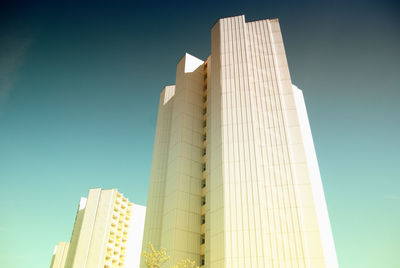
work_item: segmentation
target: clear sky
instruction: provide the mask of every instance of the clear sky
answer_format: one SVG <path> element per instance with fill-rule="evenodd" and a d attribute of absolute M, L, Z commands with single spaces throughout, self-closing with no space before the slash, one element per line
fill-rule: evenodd
<path fill-rule="evenodd" d="M 176 63 L 186 52 L 205 60 L 210 52 L 210 29 L 218 18 L 245 14 L 247 21 L 279 17 L 293 83 L 303 90 L 311 124 L 339 260 L 341 267 L 400 267 L 400 104 L 400 7 L 395 1 L 213 1 L 81 1 L 17 1 L 0 3 L 0 267 L 21 268 L 49 267 L 54 245 L 70 238 L 79 198 L 86 195 L 89 187 L 117 188 L 135 203 L 145 205 L 148 187 L 159 94 L 164 85 L 174 84 Z"/>

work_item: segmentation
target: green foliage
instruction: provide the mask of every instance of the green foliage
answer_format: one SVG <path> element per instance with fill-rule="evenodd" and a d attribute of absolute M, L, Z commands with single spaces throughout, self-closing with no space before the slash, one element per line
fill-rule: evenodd
<path fill-rule="evenodd" d="M 151 242 L 149 242 L 147 246 L 148 250 L 150 251 L 144 251 L 142 254 L 145 263 L 147 268 L 158 268 L 160 267 L 168 261 L 171 258 L 167 255 L 165 247 L 159 250 L 155 250 Z M 173 268 L 200 268 L 195 266 L 195 261 L 191 261 L 190 259 L 184 259 L 186 260 L 182 260 L 177 264 L 172 267 Z"/>
<path fill-rule="evenodd" d="M 187 260 L 182 260 L 177 264 L 172 267 L 175 268 L 195 268 L 195 263 L 196 265 L 195 261 L 191 261 L 190 259 L 185 259 Z M 199 268 L 198 265 L 197 268 Z"/>
<path fill-rule="evenodd" d="M 158 268 L 168 261 L 170 257 L 166 255 L 166 249 L 163 248 L 159 250 L 155 250 L 151 242 L 149 242 L 147 248 L 151 251 L 144 251 L 142 254 L 145 260 L 144 261 L 147 267 L 150 268 Z"/>

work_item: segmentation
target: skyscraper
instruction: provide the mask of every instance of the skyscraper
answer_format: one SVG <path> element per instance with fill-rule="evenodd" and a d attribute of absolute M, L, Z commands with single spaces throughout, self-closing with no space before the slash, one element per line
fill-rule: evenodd
<path fill-rule="evenodd" d="M 211 55 L 204 61 L 187 54 L 177 64 L 176 85 L 168 86 L 161 91 L 150 181 L 143 245 L 150 241 L 157 247 L 165 247 L 174 264 L 185 257 L 194 260 L 203 267 L 337 267 L 337 259 L 323 190 L 302 91 L 292 85 L 278 19 L 245 22 L 244 15 L 219 20 L 211 29 Z"/>
<path fill-rule="evenodd" d="M 145 207 L 138 205 L 132 203 L 115 189 L 103 190 L 100 188 L 90 190 L 87 198 L 81 198 L 76 218 L 70 243 L 60 242 L 56 248 L 52 261 L 51 268 L 61 268 L 120 267 L 139 267 L 142 239 L 144 225 Z"/>

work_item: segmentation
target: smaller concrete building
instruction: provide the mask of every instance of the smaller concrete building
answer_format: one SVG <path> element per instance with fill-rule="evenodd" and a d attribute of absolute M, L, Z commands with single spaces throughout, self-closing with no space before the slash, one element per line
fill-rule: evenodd
<path fill-rule="evenodd" d="M 101 188 L 90 189 L 87 198 L 81 198 L 78 209 L 70 242 L 61 242 L 56 246 L 51 264 L 51 268 L 60 268 L 117 267 L 138 267 L 140 262 L 140 258 L 145 216 L 145 206 L 135 205 L 115 189 L 102 190 Z"/>
<path fill-rule="evenodd" d="M 60 268 L 65 267 L 65 264 L 67 256 L 69 244 L 69 242 L 60 242 L 55 246 L 51 263 L 51 268 Z"/>

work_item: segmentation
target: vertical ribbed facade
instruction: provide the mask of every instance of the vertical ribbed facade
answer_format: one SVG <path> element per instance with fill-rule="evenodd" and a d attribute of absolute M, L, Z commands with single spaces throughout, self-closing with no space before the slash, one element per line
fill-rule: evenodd
<path fill-rule="evenodd" d="M 96 188 L 89 191 L 88 197 L 84 206 L 79 209 L 83 210 L 82 223 L 77 227 L 80 231 L 74 229 L 73 233 L 78 232 L 79 234 L 75 241 L 71 240 L 71 245 L 76 244 L 74 251 L 70 250 L 67 261 L 67 267 L 123 267 L 126 255 L 126 249 L 132 204 L 115 189 L 103 190 Z"/>
<path fill-rule="evenodd" d="M 64 268 L 67 256 L 69 244 L 69 242 L 59 242 L 55 247 L 53 254 L 53 257 L 51 263 L 50 268 Z"/>
<path fill-rule="evenodd" d="M 203 128 L 203 81 L 203 61 L 187 54 L 178 62 L 176 76 L 176 86 L 167 87 L 162 91 L 156 133 L 147 208 L 145 228 L 143 243 L 143 249 L 149 241 L 157 248 L 162 247 L 167 249 L 173 264 L 184 258 L 190 258 L 198 263 L 200 259 L 199 253 L 200 249 L 201 193 L 201 187 L 202 165 L 201 161 L 203 140 L 202 136 Z"/>
<path fill-rule="evenodd" d="M 165 193 L 165 184 L 167 172 L 169 144 L 170 143 L 171 121 L 172 108 L 174 101 L 175 87 L 174 85 L 165 87 L 160 94 L 160 100 L 158 110 L 158 117 L 155 138 L 151 173 L 150 176 L 150 182 L 148 194 L 146 218 L 145 221 L 145 231 L 143 237 L 143 247 L 145 250 L 147 243 L 151 242 L 155 248 L 159 248 L 161 244 L 161 234 L 163 223 L 163 217 Z"/>
<path fill-rule="evenodd" d="M 337 267 L 337 260 L 320 176 L 302 92 L 292 85 L 278 19 L 264 20 L 246 23 L 243 15 L 219 20 L 211 30 L 211 54 L 205 63 L 186 55 L 178 65 L 175 91 L 167 120 L 162 120 L 167 116 L 159 112 L 144 237 L 158 246 L 165 247 L 174 262 L 184 258 L 190 258 L 205 267 Z M 161 185 L 153 176 L 162 161 L 164 170 L 157 176 L 165 181 Z M 163 197 L 156 204 L 154 190 Z M 164 145 L 158 142 L 161 136 L 169 140 Z M 182 65 L 191 63 L 194 67 L 188 70 Z M 159 224 L 158 234 L 152 229 L 155 224 Z M 168 133 L 160 132 L 159 129 L 168 129 Z"/>
<path fill-rule="evenodd" d="M 64 268 L 117 267 L 124 267 L 139 266 L 145 213 L 145 207 L 139 206 L 132 203 L 115 189 L 103 190 L 98 188 L 90 190 L 87 198 L 81 198 L 70 242 L 65 245 L 60 243 L 57 247 L 56 256 L 52 262 L 52 267 Z M 56 257 L 61 256 L 61 248 L 62 250 L 62 258 Z"/>

